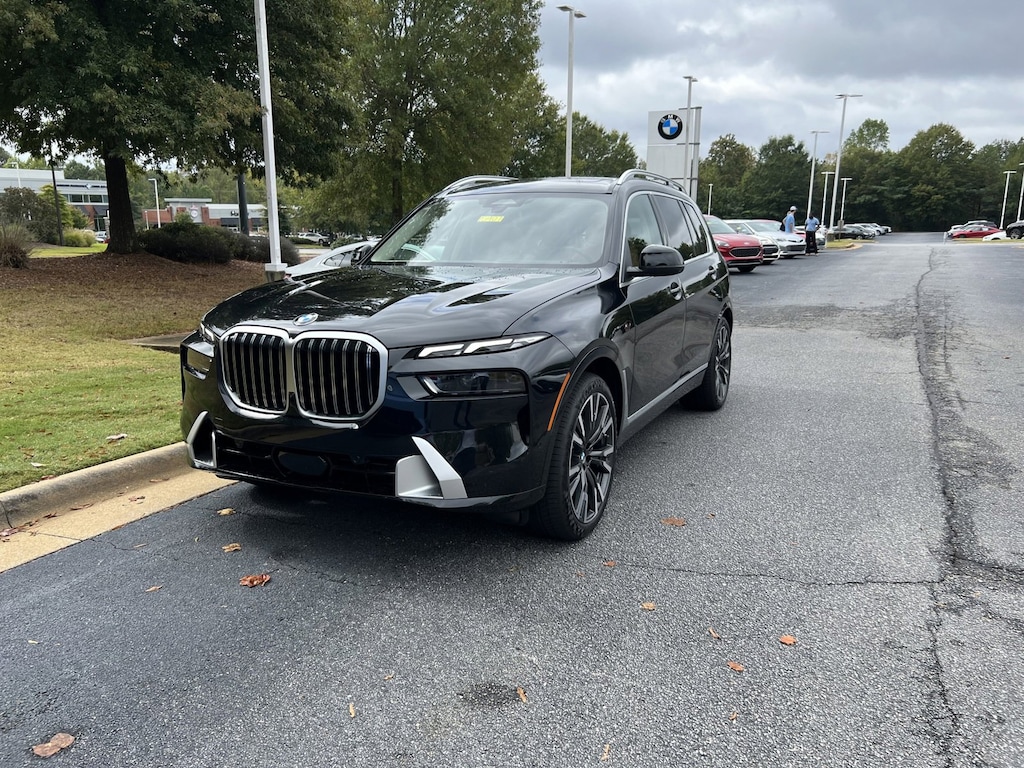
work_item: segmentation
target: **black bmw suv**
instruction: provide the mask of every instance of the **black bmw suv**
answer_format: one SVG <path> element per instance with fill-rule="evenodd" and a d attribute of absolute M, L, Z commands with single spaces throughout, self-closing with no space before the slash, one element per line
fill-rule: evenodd
<path fill-rule="evenodd" d="M 502 510 L 548 536 L 570 540 L 586 537 L 602 518 L 612 485 L 617 446 L 678 400 L 709 411 L 725 404 L 730 381 L 733 316 L 728 271 L 696 206 L 673 180 L 635 169 L 617 178 L 555 178 L 532 180 L 474 176 L 454 183 L 419 205 L 355 266 L 259 286 L 228 299 L 205 315 L 198 330 L 182 342 L 183 431 L 193 466 L 250 483 L 386 497 L 436 507 Z"/>

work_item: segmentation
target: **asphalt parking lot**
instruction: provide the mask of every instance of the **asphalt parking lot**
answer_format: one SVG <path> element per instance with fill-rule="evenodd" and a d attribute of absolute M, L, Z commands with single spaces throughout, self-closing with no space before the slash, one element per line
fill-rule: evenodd
<path fill-rule="evenodd" d="M 621 449 L 611 508 L 599 529 L 583 543 L 559 545 L 477 517 L 328 497 L 294 497 L 229 484 L 0 573 L 5 618 L 0 639 L 7 651 L 0 705 L 0 765 L 36 765 L 31 747 L 65 731 L 77 741 L 54 759 L 72 765 L 433 766 L 1008 766 L 1023 765 L 1024 535 L 1020 520 L 1024 434 L 1018 402 L 1023 369 L 1020 245 L 943 243 L 940 235 L 891 235 L 853 251 L 778 262 L 732 279 L 737 312 L 733 387 L 725 409 L 711 414 L 672 409 Z M 241 587 L 241 577 L 269 575 L 263 586 Z"/>

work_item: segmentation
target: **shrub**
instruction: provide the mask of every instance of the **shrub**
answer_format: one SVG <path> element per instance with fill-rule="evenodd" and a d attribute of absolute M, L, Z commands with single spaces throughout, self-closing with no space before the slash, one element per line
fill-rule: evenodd
<path fill-rule="evenodd" d="M 256 235 L 248 237 L 240 234 L 238 236 L 243 243 L 241 255 L 235 257 L 246 261 L 269 263 L 270 259 L 270 242 L 268 237 Z M 284 264 L 295 265 L 301 261 L 297 246 L 285 237 L 280 240 L 281 248 L 281 259 Z"/>
<path fill-rule="evenodd" d="M 25 226 L 19 223 L 4 223 L 0 220 L 0 267 L 22 268 L 27 267 L 30 256 L 30 245 L 33 240 L 33 236 Z"/>
<path fill-rule="evenodd" d="M 64 233 L 64 245 L 71 247 L 88 247 L 96 243 L 95 233 L 90 230 L 71 230 Z"/>
<path fill-rule="evenodd" d="M 152 254 L 175 261 L 186 263 L 226 263 L 232 259 L 231 249 L 227 241 L 219 235 L 217 228 L 210 227 L 189 222 L 176 222 L 140 233 L 140 241 L 143 248 Z"/>
<path fill-rule="evenodd" d="M 266 237 L 255 236 L 251 237 L 227 229 L 198 224 L 188 221 L 176 221 L 161 227 L 140 233 L 140 240 L 145 250 L 156 255 L 176 261 L 187 263 L 211 262 L 226 263 L 233 259 L 256 262 L 270 262 L 269 241 Z M 300 262 L 298 250 L 294 245 L 282 238 L 282 261 L 290 266 Z"/>

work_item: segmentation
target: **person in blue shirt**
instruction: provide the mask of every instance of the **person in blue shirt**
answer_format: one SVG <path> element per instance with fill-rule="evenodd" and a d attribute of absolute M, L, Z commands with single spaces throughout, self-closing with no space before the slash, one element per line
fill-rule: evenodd
<path fill-rule="evenodd" d="M 808 216 L 805 222 L 805 233 L 806 253 L 810 254 L 812 253 L 816 255 L 819 253 L 816 236 L 816 231 L 821 223 L 812 212 Z"/>
<path fill-rule="evenodd" d="M 786 216 L 783 221 L 783 231 L 791 234 L 795 232 L 795 211 L 797 210 L 795 206 L 791 206 Z"/>

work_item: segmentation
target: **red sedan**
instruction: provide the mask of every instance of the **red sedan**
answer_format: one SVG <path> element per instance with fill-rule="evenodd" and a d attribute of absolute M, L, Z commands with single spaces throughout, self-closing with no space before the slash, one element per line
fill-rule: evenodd
<path fill-rule="evenodd" d="M 983 224 L 971 224 L 960 228 L 951 230 L 947 233 L 949 237 L 954 239 L 975 238 L 981 238 L 994 233 L 1002 231 L 999 228 Z"/>
<path fill-rule="evenodd" d="M 750 235 L 738 233 L 718 217 L 706 215 L 708 226 L 713 236 L 717 248 L 724 259 L 728 267 L 737 269 L 741 272 L 749 272 L 764 262 L 764 253 L 760 240 Z"/>

